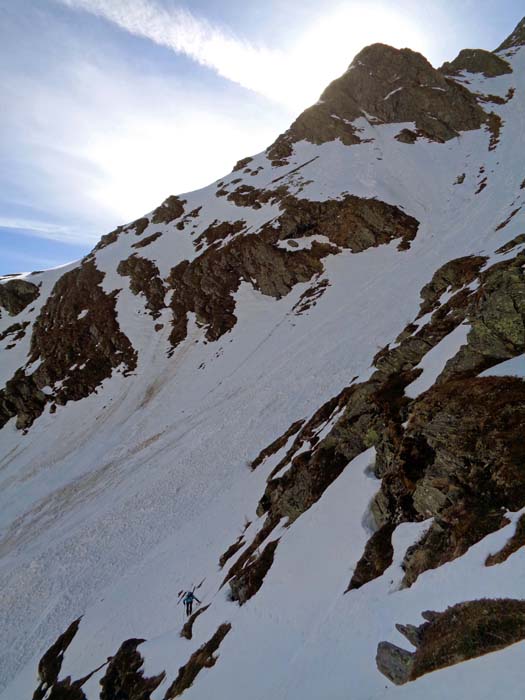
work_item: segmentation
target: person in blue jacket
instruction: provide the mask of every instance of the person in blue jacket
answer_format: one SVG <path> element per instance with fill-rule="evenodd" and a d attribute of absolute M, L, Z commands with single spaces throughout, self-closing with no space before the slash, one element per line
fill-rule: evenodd
<path fill-rule="evenodd" d="M 195 600 L 200 604 L 201 602 L 194 594 L 192 591 L 187 591 L 183 599 L 183 603 L 185 604 L 186 608 L 186 613 L 188 617 L 192 614 L 193 603 Z"/>

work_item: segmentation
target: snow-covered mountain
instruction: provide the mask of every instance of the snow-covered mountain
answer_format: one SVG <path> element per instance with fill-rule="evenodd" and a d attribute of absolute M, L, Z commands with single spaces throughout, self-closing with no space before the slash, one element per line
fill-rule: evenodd
<path fill-rule="evenodd" d="M 494 53 L 468 49 L 436 71 L 421 54 L 377 44 L 364 49 L 340 78 L 263 153 L 239 162 L 228 176 L 202 190 L 169 198 L 151 214 L 106 235 L 85 259 L 62 268 L 0 279 L 1 388 L 0 405 L 2 700 L 167 700 L 182 695 L 189 700 L 332 700 L 521 698 L 524 683 L 525 595 L 525 159 L 525 19 Z M 178 593 L 192 588 L 202 603 L 187 621 Z"/>

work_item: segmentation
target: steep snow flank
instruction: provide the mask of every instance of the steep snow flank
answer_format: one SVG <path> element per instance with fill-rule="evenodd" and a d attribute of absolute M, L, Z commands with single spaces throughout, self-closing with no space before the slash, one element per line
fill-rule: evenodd
<path fill-rule="evenodd" d="M 272 168 L 265 153 L 252 159 L 249 173 L 236 172 L 203 190 L 183 195 L 185 214 L 202 207 L 185 225 L 150 223 L 139 238 L 132 231 L 93 254 L 107 293 L 118 290 L 117 320 L 138 353 L 138 366 L 131 379 L 114 372 L 90 397 L 44 413 L 23 437 L 10 421 L 3 430 L 0 469 L 0 596 L 4 642 L 1 661 L 2 700 L 31 697 L 38 658 L 75 617 L 84 614 L 78 634 L 66 655 L 61 675 L 79 678 L 107 659 L 127 637 L 145 638 L 146 673 L 167 670 L 167 680 L 152 697 L 159 700 L 183 663 L 224 621 L 232 624 L 213 669 L 204 670 L 184 696 L 190 698 L 356 698 L 442 698 L 445 686 L 448 698 L 517 698 L 525 680 L 520 654 L 513 648 L 423 678 L 401 689 L 393 688 L 374 668 L 378 641 L 400 641 L 393 624 L 419 621 L 421 612 L 481 596 L 522 596 L 525 556 L 520 549 L 505 563 L 486 570 L 483 559 L 505 543 L 512 525 L 483 540 L 460 559 L 420 576 L 412 588 L 400 591 L 400 563 L 408 546 L 418 539 L 430 523 L 401 525 L 395 533 L 395 561 L 381 578 L 343 595 L 368 537 L 368 504 L 380 484 L 370 473 L 371 450 L 352 461 L 321 499 L 288 530 L 281 522 L 270 538 L 282 538 L 260 592 L 241 607 L 229 601 L 217 560 L 251 520 L 244 539 L 249 542 L 262 524 L 254 513 L 272 469 L 284 455 L 285 447 L 253 472 L 247 466 L 261 450 L 297 420 L 305 418 L 351 382 L 369 379 L 374 354 L 393 340 L 419 314 L 419 292 L 441 265 L 454 258 L 477 253 L 501 259 L 494 251 L 523 231 L 525 197 L 523 164 L 516 154 L 525 137 L 524 48 L 511 57 L 514 73 L 490 79 L 469 76 L 471 89 L 504 97 L 513 86 L 516 93 L 507 103 L 490 105 L 504 120 L 497 147 L 491 151 L 488 131 L 467 132 L 447 143 L 401 143 L 393 137 L 408 124 L 379 125 L 363 116 L 356 125 L 366 143 L 348 147 L 339 142 L 297 144 L 287 166 Z M 117 273 L 118 264 L 136 251 L 135 242 L 161 231 L 162 235 L 137 252 L 156 262 L 163 279 L 178 262 L 198 255 L 194 241 L 213 221 L 244 221 L 251 233 L 280 215 L 277 203 L 247 208 L 216 194 L 222 187 L 232 192 L 243 183 L 270 190 L 286 185 L 292 194 L 318 201 L 350 194 L 385 200 L 419 219 L 420 228 L 410 250 L 399 251 L 395 242 L 356 254 L 346 251 L 323 259 L 328 286 L 315 305 L 299 316 L 292 310 L 310 284 L 299 284 L 280 300 L 264 296 L 245 280 L 235 294 L 237 325 L 215 343 L 207 342 L 196 317 L 190 315 L 188 336 L 168 358 L 171 311 L 163 310 L 157 322 L 146 312 L 142 295 L 132 295 L 128 278 Z M 464 341 L 468 326 L 459 326 L 422 362 L 419 394 Z M 211 608 L 195 622 L 192 641 L 178 637 L 183 620 L 176 592 L 202 582 L 198 595 Z M 39 299 L 19 316 L 33 322 L 63 269 L 30 277 L 42 287 Z M 26 361 L 29 333 L 1 358 L 3 380 Z M 97 698 L 97 676 L 85 687 L 88 698 Z M 478 195 L 481 167 L 488 182 Z M 14 321 L 2 315 L 1 330 Z"/>

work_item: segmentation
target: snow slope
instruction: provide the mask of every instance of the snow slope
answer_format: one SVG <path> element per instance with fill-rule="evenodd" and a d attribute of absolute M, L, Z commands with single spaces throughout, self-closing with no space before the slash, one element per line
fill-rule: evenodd
<path fill-rule="evenodd" d="M 409 146 L 393 138 L 407 124 L 358 124 L 370 142 L 348 147 L 337 141 L 317 145 L 300 141 L 288 165 L 274 168 L 264 153 L 254 157 L 244 182 L 269 190 L 287 183 L 290 192 L 315 201 L 339 198 L 345 193 L 392 203 L 421 222 L 410 250 L 399 251 L 395 242 L 355 254 L 347 250 L 324 259 L 324 277 L 331 283 L 309 312 L 297 316 L 292 309 L 310 283 L 298 284 L 281 300 L 265 296 L 244 281 L 236 294 L 236 327 L 213 343 L 193 316 L 187 337 L 169 357 L 170 311 L 164 308 L 158 320 L 165 328 L 155 332 L 142 295 L 133 295 L 116 267 L 132 253 L 135 239 L 130 233 L 95 253 L 96 266 L 105 273 L 104 291 L 118 290 L 117 320 L 138 353 L 138 366 L 131 379 L 116 371 L 91 397 L 46 411 L 23 436 L 12 419 L 1 432 L 0 485 L 0 606 L 2 617 L 1 700 L 29 699 L 36 685 L 36 668 L 41 655 L 74 618 L 83 615 L 79 632 L 66 654 L 60 677 L 78 678 L 102 664 L 126 638 L 141 637 L 146 676 L 166 670 L 167 678 L 151 697 L 160 700 L 183 662 L 227 620 L 233 627 L 221 645 L 216 666 L 203 670 L 185 698 L 316 699 L 442 698 L 444 686 L 450 699 L 521 697 L 525 674 L 520 645 L 440 671 L 398 689 L 379 674 L 374 661 L 378 641 L 401 642 L 394 623 L 420 623 L 420 612 L 483 596 L 521 597 L 525 580 L 525 553 L 521 550 L 505 563 L 487 570 L 483 565 L 486 555 L 500 548 L 511 535 L 519 514 L 510 514 L 510 524 L 470 549 L 463 557 L 421 576 L 410 589 L 400 589 L 402 557 L 430 523 L 402 524 L 395 532 L 395 561 L 382 576 L 361 589 L 343 594 L 370 535 L 368 505 L 379 486 L 372 472 L 373 448 L 354 459 L 314 506 L 287 529 L 282 522 L 273 537 L 281 537 L 274 562 L 258 594 L 241 607 L 229 600 L 218 560 L 249 520 L 246 542 L 263 521 L 254 514 L 270 472 L 287 450 L 285 446 L 252 473 L 247 464 L 293 422 L 307 417 L 351 382 L 368 379 L 376 350 L 391 343 L 420 310 L 420 291 L 440 266 L 453 258 L 475 254 L 498 260 L 497 249 L 524 231 L 524 207 L 502 230 L 497 228 L 525 199 L 523 164 L 517 154 L 525 142 L 525 47 L 508 54 L 514 73 L 493 78 L 469 75 L 469 89 L 504 97 L 514 87 L 513 100 L 492 107 L 504 121 L 497 149 L 489 150 L 490 134 L 483 128 L 442 144 L 421 139 Z M 193 240 L 214 221 L 246 220 L 250 233 L 279 216 L 277 203 L 250 210 L 218 196 L 216 183 L 203 190 L 183 195 L 186 212 L 201 206 L 193 231 L 178 231 L 174 224 L 150 225 L 143 234 L 164 233 L 144 251 L 165 278 L 174 264 L 197 255 Z M 406 393 L 414 397 L 429 387 L 466 339 L 469 326 L 460 326 L 422 360 L 423 373 Z M 195 622 L 192 641 L 179 637 L 183 619 L 176 592 L 202 582 L 198 597 L 211 608 Z M 2 353 L 2 383 L 24 362 L 29 348 L 29 334 L 13 350 Z M 52 270 L 30 278 L 42 291 L 27 319 L 35 319 L 62 270 Z M 98 698 L 100 671 L 83 688 L 89 700 Z M 501 371 L 523 376 L 521 359 Z M 489 182 L 477 195 L 482 167 Z M 227 189 L 240 173 L 232 173 L 222 181 Z M 0 320 L 0 333 L 12 322 L 5 314 Z"/>

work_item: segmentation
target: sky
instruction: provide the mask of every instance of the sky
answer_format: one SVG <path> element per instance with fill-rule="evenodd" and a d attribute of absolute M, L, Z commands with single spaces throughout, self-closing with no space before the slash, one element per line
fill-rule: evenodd
<path fill-rule="evenodd" d="M 48 268 L 77 259 L 89 251 L 103 234 L 152 210 L 166 197 L 200 188 L 228 173 L 237 160 L 267 148 L 304 108 L 316 101 L 325 86 L 346 69 L 359 49 L 377 41 L 420 51 L 437 67 L 466 47 L 493 49 L 512 31 L 525 12 L 522 0 L 424 0 L 343 1 L 339 0 L 191 0 L 184 5 L 174 0 L 0 0 L 0 164 L 0 274 Z"/>

